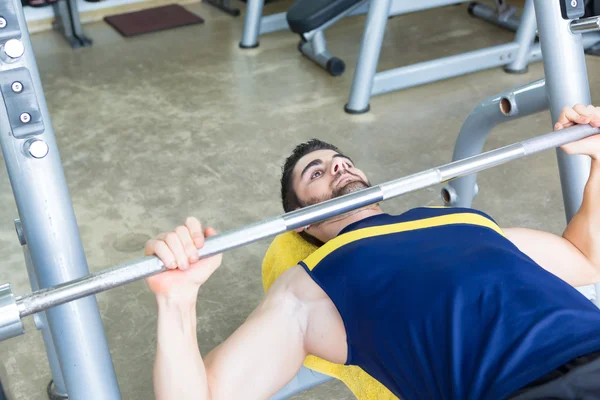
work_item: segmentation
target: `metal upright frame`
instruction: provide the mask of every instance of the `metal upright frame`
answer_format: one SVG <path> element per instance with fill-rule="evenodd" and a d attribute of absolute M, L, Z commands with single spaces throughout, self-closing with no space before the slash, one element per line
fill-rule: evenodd
<path fill-rule="evenodd" d="M 0 143 L 20 218 L 17 228 L 29 267 L 31 286 L 47 287 L 84 276 L 89 273 L 59 155 L 29 35 L 20 0 L 0 0 L 0 14 L 5 20 L 0 29 Z M 36 323 L 42 332 L 52 371 L 55 394 L 68 393 L 69 399 L 120 399 L 120 393 L 98 307 L 94 295 L 52 309 L 38 315 Z"/>
<path fill-rule="evenodd" d="M 551 2 L 543 0 L 536 0 L 535 5 L 544 62 L 545 79 L 524 86 L 489 98 L 476 107 L 463 124 L 455 145 L 453 160 L 459 160 L 480 153 L 492 128 L 503 122 L 535 113 L 550 108 L 553 123 L 555 123 L 563 107 L 591 103 L 584 49 L 600 40 L 600 35 L 596 32 L 591 32 L 600 22 L 600 18 L 589 18 L 586 25 L 593 27 L 586 32 L 573 29 L 574 23 L 562 17 L 559 1 Z M 567 155 L 561 149 L 556 150 L 567 223 L 572 218 L 581 205 L 583 190 L 589 174 L 590 161 L 588 157 Z M 442 191 L 442 196 L 447 205 L 470 207 L 473 199 L 477 193 L 476 173 L 450 182 Z M 589 288 L 580 288 L 583 293 L 595 299 L 596 304 L 600 306 L 600 285 L 596 285 L 595 292 Z M 584 21 L 579 20 L 574 24 L 581 26 Z"/>

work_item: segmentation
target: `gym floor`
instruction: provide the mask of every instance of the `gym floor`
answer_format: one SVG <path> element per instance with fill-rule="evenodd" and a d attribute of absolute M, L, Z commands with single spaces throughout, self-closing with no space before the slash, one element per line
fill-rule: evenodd
<path fill-rule="evenodd" d="M 142 256 L 145 240 L 182 222 L 190 214 L 223 231 L 280 214 L 279 188 L 280 166 L 296 144 L 314 137 L 339 145 L 376 184 L 450 161 L 455 140 L 463 120 L 478 103 L 489 96 L 543 77 L 543 64 L 536 63 L 523 75 L 508 75 L 499 68 L 372 98 L 370 113 L 353 117 L 343 112 L 351 84 L 365 16 L 345 19 L 326 32 L 331 53 L 344 59 L 348 69 L 342 77 L 333 78 L 297 52 L 295 34 L 285 31 L 262 36 L 258 49 L 242 51 L 238 48 L 243 22 L 200 2 L 187 7 L 207 19 L 205 24 L 125 39 L 103 22 L 84 27 L 96 43 L 90 48 L 72 51 L 55 31 L 31 36 L 90 270 L 95 271 Z M 561 234 L 565 221 L 555 155 L 550 151 L 479 174 L 480 193 L 473 205 L 491 214 L 503 226 L 525 226 Z M 379 70 L 435 58 L 511 41 L 514 35 L 469 16 L 463 4 L 389 19 Z M 97 295 L 123 399 L 152 399 L 152 367 L 155 350 L 156 305 L 143 281 Z M 269 240 L 227 253 L 223 265 L 201 290 L 198 302 L 198 338 L 203 355 L 223 341 L 240 325 L 262 297 L 261 262 Z M 50 375 L 41 337 L 28 317 L 25 335 L 0 343 L 0 378 L 11 400 L 43 400 Z M 11 282 L 17 296 L 31 291 L 13 222 L 17 214 L 6 172 L 2 169 L 0 180 L 0 248 L 3 255 L 0 282 Z M 485 148 L 494 148 L 549 131 L 553 127 L 547 112 L 497 127 Z M 414 206 L 441 204 L 438 186 L 384 204 L 384 210 L 396 214 Z M 351 399 L 353 394 L 337 381 L 298 395 L 295 399 Z M 587 57 L 592 99 L 600 93 L 600 59 Z M 284 1 L 265 6 L 265 14 L 282 10 L 290 4 Z"/>

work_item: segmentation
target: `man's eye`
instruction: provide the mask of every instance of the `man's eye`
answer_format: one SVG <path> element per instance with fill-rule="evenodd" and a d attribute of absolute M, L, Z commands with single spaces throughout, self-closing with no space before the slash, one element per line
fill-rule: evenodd
<path fill-rule="evenodd" d="M 322 172 L 323 171 L 317 170 L 315 171 L 311 174 L 311 179 L 315 179 L 321 176 Z"/>

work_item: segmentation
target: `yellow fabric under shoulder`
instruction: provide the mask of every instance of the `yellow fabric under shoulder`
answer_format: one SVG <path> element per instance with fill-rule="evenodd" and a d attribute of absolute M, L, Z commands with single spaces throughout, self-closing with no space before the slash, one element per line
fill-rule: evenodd
<path fill-rule="evenodd" d="M 306 258 L 318 248 L 306 242 L 297 233 L 292 231 L 277 236 L 272 243 L 267 251 L 262 264 L 262 279 L 265 293 L 279 276 L 288 269 L 297 265 L 299 261 Z M 398 400 L 388 389 L 357 366 L 348 366 L 332 363 L 314 356 L 308 356 L 303 365 L 313 370 L 341 380 L 352 392 L 358 400 Z"/>
<path fill-rule="evenodd" d="M 335 250 L 348 244 L 362 239 L 389 234 L 448 225 L 455 225 L 459 224 L 474 225 L 490 228 L 499 234 L 505 236 L 502 230 L 491 220 L 479 214 L 471 213 L 457 213 L 392 224 L 369 227 L 349 232 L 339 236 L 331 240 L 304 259 L 304 262 L 311 271 L 324 258 Z"/>

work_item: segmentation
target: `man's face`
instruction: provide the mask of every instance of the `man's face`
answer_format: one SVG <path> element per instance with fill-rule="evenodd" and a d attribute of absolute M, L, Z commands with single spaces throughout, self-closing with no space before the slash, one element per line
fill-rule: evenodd
<path fill-rule="evenodd" d="M 356 168 L 350 159 L 332 150 L 319 150 L 307 154 L 298 161 L 293 172 L 293 187 L 302 206 L 308 206 L 360 190 L 370 186 L 368 179 L 362 171 Z"/>

